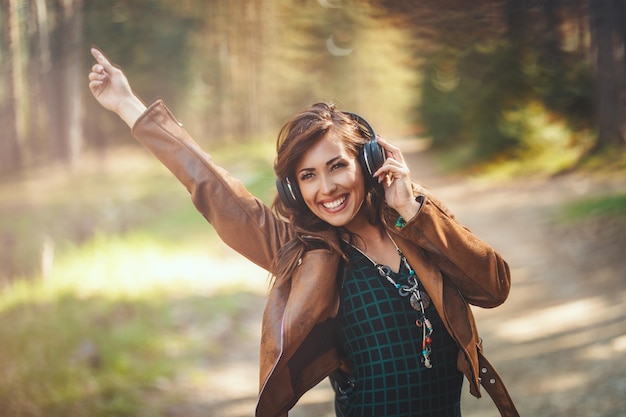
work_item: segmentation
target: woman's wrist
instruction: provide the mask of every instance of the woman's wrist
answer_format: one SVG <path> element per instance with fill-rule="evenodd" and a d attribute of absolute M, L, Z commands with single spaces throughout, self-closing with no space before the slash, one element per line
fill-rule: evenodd
<path fill-rule="evenodd" d="M 132 128 L 139 117 L 145 112 L 147 108 L 143 102 L 139 98 L 133 95 L 121 101 L 116 113 L 117 113 L 122 120 L 132 129 Z"/>
<path fill-rule="evenodd" d="M 420 195 L 413 199 L 412 199 L 410 204 L 397 209 L 396 210 L 400 216 L 397 220 L 395 226 L 398 228 L 402 228 L 405 224 L 413 219 L 418 214 L 421 209 L 424 199 L 424 195 Z"/>

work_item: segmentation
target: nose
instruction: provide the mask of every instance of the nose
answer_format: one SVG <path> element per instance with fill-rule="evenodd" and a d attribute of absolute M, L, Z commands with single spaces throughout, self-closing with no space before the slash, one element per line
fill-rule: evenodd
<path fill-rule="evenodd" d="M 330 195 L 337 189 L 336 185 L 331 176 L 327 175 L 324 175 L 321 179 L 321 192 L 326 195 Z"/>

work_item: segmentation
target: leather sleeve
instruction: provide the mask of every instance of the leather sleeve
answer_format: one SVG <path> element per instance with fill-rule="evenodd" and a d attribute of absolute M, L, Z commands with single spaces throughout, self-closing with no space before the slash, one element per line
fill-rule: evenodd
<path fill-rule="evenodd" d="M 404 225 L 400 233 L 409 240 L 421 247 L 446 278 L 450 279 L 459 290 L 462 296 L 471 304 L 486 308 L 496 307 L 504 302 L 508 296 L 510 288 L 510 275 L 509 266 L 499 254 L 490 246 L 481 240 L 468 229 L 457 222 L 453 215 L 446 209 L 444 205 L 429 195 L 425 195 L 422 206 L 416 216 Z"/>
<path fill-rule="evenodd" d="M 224 169 L 215 164 L 211 157 L 195 142 L 160 99 L 150 106 L 136 122 L 132 130 L 133 136 L 159 159 L 187 189 L 196 208 L 211 224 L 225 243 L 261 267 L 269 271 L 278 250 L 290 237 L 291 230 L 287 223 L 277 218 L 269 207 L 249 193 L 243 184 Z"/>

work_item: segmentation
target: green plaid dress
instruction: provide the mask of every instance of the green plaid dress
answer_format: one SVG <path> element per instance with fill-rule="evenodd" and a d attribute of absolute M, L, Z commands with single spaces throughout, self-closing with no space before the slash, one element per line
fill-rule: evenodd
<path fill-rule="evenodd" d="M 344 417 L 457 417 L 461 416 L 460 399 L 463 377 L 456 367 L 458 347 L 445 328 L 433 305 L 429 306 L 426 313 L 433 326 L 431 359 L 434 367 L 427 369 L 422 362 L 421 350 L 422 344 L 421 329 L 414 324 L 419 314 L 411 307 L 408 299 L 400 296 L 397 291 L 385 278 L 380 276 L 371 262 L 355 249 L 348 246 L 345 250 L 350 262 L 350 268 L 341 285 L 341 302 L 337 320 L 337 339 L 340 347 L 354 366 L 353 375 L 356 381 L 356 387 L 349 398 Z M 409 274 L 406 266 L 402 264 L 398 274 L 392 273 L 395 282 L 404 283 Z"/>

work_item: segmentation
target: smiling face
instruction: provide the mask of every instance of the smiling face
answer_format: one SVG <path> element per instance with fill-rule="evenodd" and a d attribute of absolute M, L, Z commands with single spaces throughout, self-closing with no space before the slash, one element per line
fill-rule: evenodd
<path fill-rule="evenodd" d="M 295 173 L 301 194 L 307 206 L 314 215 L 331 225 L 337 227 L 345 227 L 349 230 L 355 229 L 360 221 L 364 220 L 361 209 L 365 196 L 365 187 L 363 173 L 360 165 L 357 160 L 357 156 L 347 150 L 345 144 L 331 131 L 307 149 L 297 163 Z"/>

